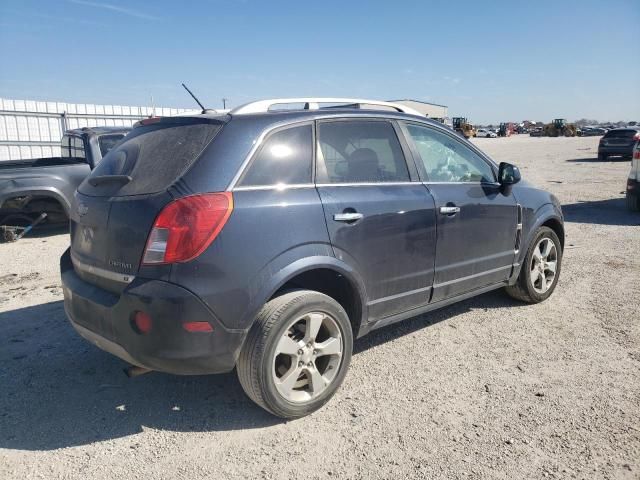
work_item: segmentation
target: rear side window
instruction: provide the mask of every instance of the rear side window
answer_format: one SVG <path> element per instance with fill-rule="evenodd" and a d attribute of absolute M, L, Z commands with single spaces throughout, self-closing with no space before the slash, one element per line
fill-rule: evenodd
<path fill-rule="evenodd" d="M 312 126 L 308 124 L 277 131 L 268 137 L 251 162 L 246 172 L 238 184 L 241 186 L 269 186 L 282 184 L 286 185 L 310 183 L 312 170 Z"/>
<path fill-rule="evenodd" d="M 387 121 L 337 121 L 335 122 L 321 122 L 318 126 L 318 142 L 321 155 L 318 155 L 317 178 L 317 183 L 368 183 L 409 181 L 409 174 L 403 152 L 393 126 Z"/>
<path fill-rule="evenodd" d="M 127 175 L 132 179 L 129 183 L 119 186 L 116 192 L 91 186 L 87 180 L 80 186 L 79 191 L 91 195 L 133 195 L 157 193 L 169 187 L 198 157 L 202 151 L 221 128 L 221 124 L 181 119 L 180 122 L 164 122 L 135 128 L 125 139 L 109 152 L 92 172 L 89 178 L 100 176 Z"/>

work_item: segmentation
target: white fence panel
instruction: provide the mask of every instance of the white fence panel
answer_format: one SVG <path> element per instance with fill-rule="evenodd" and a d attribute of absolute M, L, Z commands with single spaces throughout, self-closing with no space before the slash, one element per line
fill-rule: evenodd
<path fill-rule="evenodd" d="M 65 129 L 74 129 L 86 127 L 109 126 L 131 126 L 137 121 L 152 115 L 154 109 L 144 106 L 100 105 L 92 104 L 77 104 L 61 102 L 5 99 L 0 98 L 0 162 L 4 161 L 44 157 L 60 156 L 59 142 Z M 156 115 L 163 116 L 175 115 L 190 110 L 177 108 L 155 107 Z"/>

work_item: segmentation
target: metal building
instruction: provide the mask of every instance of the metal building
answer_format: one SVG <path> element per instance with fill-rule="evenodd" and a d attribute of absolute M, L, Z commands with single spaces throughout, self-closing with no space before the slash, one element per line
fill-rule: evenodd
<path fill-rule="evenodd" d="M 0 161 L 14 160 L 43 157 L 60 156 L 60 140 L 65 130 L 84 127 L 103 126 L 131 126 L 137 121 L 152 115 L 165 116 L 175 115 L 190 110 L 176 108 L 103 105 L 4 99 L 0 98 Z"/>
<path fill-rule="evenodd" d="M 448 107 L 444 105 L 437 104 L 411 99 L 402 99 L 398 100 L 390 100 L 390 102 L 398 103 L 412 108 L 422 113 L 430 118 L 448 118 Z"/>

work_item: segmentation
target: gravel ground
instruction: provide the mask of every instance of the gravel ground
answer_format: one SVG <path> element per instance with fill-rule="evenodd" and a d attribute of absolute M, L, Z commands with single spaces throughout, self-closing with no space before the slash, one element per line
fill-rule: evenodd
<path fill-rule="evenodd" d="M 122 374 L 123 362 L 91 346 L 74 333 L 64 317 L 57 259 L 68 243 L 68 234 L 58 233 L 0 246 L 0 478 L 145 478 L 166 479 L 207 477 L 228 478 L 640 478 L 640 329 L 638 318 L 640 291 L 640 215 L 626 212 L 622 193 L 630 163 L 596 161 L 597 138 L 533 138 L 523 136 L 504 139 L 479 139 L 475 142 L 495 158 L 520 164 L 523 177 L 559 196 L 567 219 L 567 247 L 559 286 L 549 301 L 533 306 L 519 304 L 498 291 L 378 331 L 356 342 L 351 369 L 341 390 L 324 409 L 307 418 L 283 423 L 252 404 L 244 395 L 234 374 L 204 377 L 180 377 L 154 373 L 130 380 Z"/>

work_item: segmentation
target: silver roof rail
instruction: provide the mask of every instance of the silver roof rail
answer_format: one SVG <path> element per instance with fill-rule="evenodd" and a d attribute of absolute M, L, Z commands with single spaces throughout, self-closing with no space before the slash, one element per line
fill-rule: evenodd
<path fill-rule="evenodd" d="M 383 106 L 394 109 L 399 112 L 421 116 L 425 116 L 416 110 L 401 104 L 377 100 L 346 98 L 325 98 L 303 97 L 301 98 L 283 98 L 263 100 L 251 102 L 232 109 L 230 113 L 233 115 L 260 113 L 266 113 L 275 105 L 297 104 L 301 103 L 304 104 L 304 109 L 309 110 L 317 110 L 320 108 L 319 104 L 324 103 L 330 104 L 359 105 Z"/>

